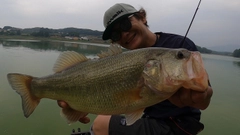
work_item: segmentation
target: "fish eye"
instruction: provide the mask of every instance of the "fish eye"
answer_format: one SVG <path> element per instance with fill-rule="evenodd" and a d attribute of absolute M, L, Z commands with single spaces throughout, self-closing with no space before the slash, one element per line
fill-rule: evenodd
<path fill-rule="evenodd" d="M 182 51 L 178 51 L 176 56 L 178 60 L 179 59 L 183 59 L 184 57 L 184 55 Z"/>

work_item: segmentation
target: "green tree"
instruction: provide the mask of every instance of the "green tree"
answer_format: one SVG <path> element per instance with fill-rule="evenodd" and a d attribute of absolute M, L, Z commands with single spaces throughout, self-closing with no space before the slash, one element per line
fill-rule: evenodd
<path fill-rule="evenodd" d="M 204 47 L 197 46 L 198 51 L 202 53 L 204 53 L 211 54 L 212 52 L 212 50 L 210 50 Z"/>
<path fill-rule="evenodd" d="M 21 35 L 21 30 L 17 30 L 16 35 Z"/>
<path fill-rule="evenodd" d="M 50 29 L 46 28 L 41 28 L 40 27 L 39 32 L 35 32 L 31 34 L 34 36 L 41 37 L 49 37 L 50 35 L 50 31 L 51 33 Z"/>
<path fill-rule="evenodd" d="M 240 59 L 240 49 L 236 49 L 235 51 L 234 49 L 233 56 L 235 57 L 239 57 Z"/>

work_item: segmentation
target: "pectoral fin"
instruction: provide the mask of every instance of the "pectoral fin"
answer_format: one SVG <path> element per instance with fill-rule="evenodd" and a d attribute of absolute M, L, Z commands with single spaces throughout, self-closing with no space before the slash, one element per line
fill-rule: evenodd
<path fill-rule="evenodd" d="M 126 119 L 126 123 L 127 125 L 131 125 L 136 122 L 136 121 L 142 117 L 144 109 L 139 109 L 141 110 L 138 110 L 134 112 L 125 114 Z"/>

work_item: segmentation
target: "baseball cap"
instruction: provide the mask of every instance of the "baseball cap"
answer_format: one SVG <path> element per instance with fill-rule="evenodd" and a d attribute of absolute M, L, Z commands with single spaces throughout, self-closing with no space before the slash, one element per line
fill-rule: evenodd
<path fill-rule="evenodd" d="M 107 10 L 104 15 L 103 21 L 105 29 L 105 31 L 103 33 L 102 39 L 105 40 L 110 39 L 110 35 L 113 27 L 117 22 L 123 18 L 135 13 L 138 12 L 134 7 L 128 4 L 120 3 L 118 3 L 114 5 Z"/>

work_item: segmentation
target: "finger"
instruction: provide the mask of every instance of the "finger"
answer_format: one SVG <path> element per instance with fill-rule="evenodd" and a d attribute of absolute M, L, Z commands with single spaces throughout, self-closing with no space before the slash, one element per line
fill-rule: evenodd
<path fill-rule="evenodd" d="M 62 108 L 66 108 L 69 107 L 67 103 L 63 101 L 59 100 L 57 101 L 58 105 Z"/>
<path fill-rule="evenodd" d="M 192 91 L 192 100 L 194 103 L 198 103 L 204 101 L 206 99 L 207 93 L 208 92 L 202 92 Z"/>
<path fill-rule="evenodd" d="M 82 123 L 86 124 L 90 122 L 90 118 L 88 117 L 82 117 L 84 118 L 80 118 L 79 121 Z"/>
<path fill-rule="evenodd" d="M 204 110 L 205 109 L 209 106 L 210 102 L 213 92 L 211 87 L 208 87 L 208 88 L 205 92 L 201 93 L 198 92 L 192 93 L 192 99 L 195 103 L 195 106 L 200 109 Z"/>
<path fill-rule="evenodd" d="M 168 99 L 171 103 L 181 108 L 181 107 L 185 107 L 184 106 L 180 99 L 180 93 L 182 92 L 178 91 Z"/>
<path fill-rule="evenodd" d="M 179 90 L 179 99 L 183 106 L 192 106 L 194 103 L 191 96 L 192 96 L 191 93 L 192 95 L 192 90 L 183 88 Z"/>

